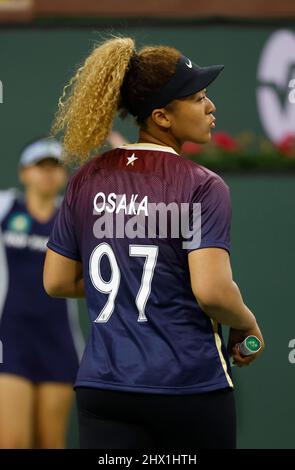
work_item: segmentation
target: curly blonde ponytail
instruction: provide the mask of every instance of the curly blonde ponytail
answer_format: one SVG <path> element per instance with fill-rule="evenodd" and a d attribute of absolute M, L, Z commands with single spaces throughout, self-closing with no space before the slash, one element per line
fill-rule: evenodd
<path fill-rule="evenodd" d="M 115 116 L 120 98 L 120 89 L 131 57 L 135 51 L 134 39 L 128 38 L 115 37 L 95 46 L 91 54 L 87 57 L 83 66 L 79 68 L 68 84 L 64 87 L 63 94 L 59 101 L 58 109 L 52 127 L 53 136 L 62 131 L 63 137 L 63 145 L 67 162 L 78 160 L 81 165 L 88 157 L 92 150 L 98 149 L 104 142 L 111 129 L 113 120 Z M 70 88 L 70 93 L 66 98 L 67 88 Z"/>

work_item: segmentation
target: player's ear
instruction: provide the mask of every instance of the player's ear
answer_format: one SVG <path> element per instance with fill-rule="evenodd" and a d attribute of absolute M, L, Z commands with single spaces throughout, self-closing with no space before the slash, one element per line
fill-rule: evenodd
<path fill-rule="evenodd" d="M 168 114 L 165 108 L 158 108 L 160 109 L 155 109 L 152 111 L 151 118 L 153 122 L 161 127 L 163 127 L 167 129 L 171 127 L 171 122 L 169 118 Z"/>

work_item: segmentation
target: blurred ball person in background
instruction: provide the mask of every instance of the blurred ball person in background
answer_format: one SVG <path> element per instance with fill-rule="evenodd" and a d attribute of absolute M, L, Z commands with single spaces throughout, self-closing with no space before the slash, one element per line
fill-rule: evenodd
<path fill-rule="evenodd" d="M 46 243 L 53 226 L 61 199 L 58 195 L 66 183 L 67 171 L 62 160 L 62 148 L 59 142 L 53 139 L 42 138 L 27 145 L 22 151 L 19 164 L 19 179 L 24 187 L 24 193 L 14 189 L 0 191 L 0 337 L 3 347 L 3 360 L 0 364 L 0 448 L 63 448 L 65 444 L 66 427 L 73 394 L 72 388 L 76 375 L 83 346 L 83 339 L 79 324 L 76 300 L 54 299 L 48 296 L 44 290 L 42 276 Z"/>
<path fill-rule="evenodd" d="M 92 327 L 75 385 L 78 407 L 80 442 L 81 448 L 150 448 L 155 449 L 232 448 L 236 447 L 236 422 L 232 375 L 229 358 L 233 357 L 239 368 L 249 364 L 258 356 L 242 357 L 236 344 L 249 335 L 255 335 L 264 342 L 254 315 L 244 303 L 237 285 L 233 280 L 230 262 L 230 236 L 231 208 L 229 188 L 220 176 L 204 167 L 182 157 L 180 151 L 182 144 L 187 141 L 203 144 L 210 141 L 216 107 L 206 94 L 206 88 L 219 74 L 224 66 L 199 67 L 175 48 L 164 46 L 148 46 L 137 52 L 132 38 L 113 38 L 96 47 L 71 81 L 72 91 L 65 100 L 64 92 L 53 128 L 55 132 L 64 131 L 64 147 L 70 159 L 79 157 L 81 165 L 104 142 L 118 109 L 122 117 L 133 114 L 139 127 L 138 143 L 124 145 L 90 159 L 71 178 L 49 242 L 44 269 L 44 285 L 50 296 L 86 297 Z M 194 204 L 201 205 L 201 231 L 198 224 L 192 227 L 196 240 L 184 246 L 182 235 L 161 237 L 162 227 L 158 216 L 155 236 L 128 236 L 131 221 L 145 228 L 153 205 L 162 203 L 166 207 L 173 203 L 180 208 L 183 202 L 192 209 Z M 105 236 L 100 228 L 103 220 L 125 229 L 123 235 L 110 232 Z M 231 327 L 227 349 L 223 341 L 221 323 Z"/>

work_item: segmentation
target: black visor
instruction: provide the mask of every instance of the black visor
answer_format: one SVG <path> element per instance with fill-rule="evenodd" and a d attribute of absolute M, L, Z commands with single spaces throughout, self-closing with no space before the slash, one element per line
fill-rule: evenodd
<path fill-rule="evenodd" d="M 181 56 L 177 64 L 176 70 L 174 74 L 159 92 L 149 97 L 134 114 L 141 119 L 144 119 L 148 117 L 154 109 L 163 107 L 173 100 L 179 98 L 183 98 L 194 94 L 205 88 L 216 79 L 219 74 L 223 69 L 225 65 L 216 65 L 205 67 L 201 67 L 192 63 L 186 56 Z"/>

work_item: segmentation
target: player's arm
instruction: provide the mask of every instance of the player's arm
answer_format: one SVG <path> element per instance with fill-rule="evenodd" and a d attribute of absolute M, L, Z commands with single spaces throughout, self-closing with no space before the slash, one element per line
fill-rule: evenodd
<path fill-rule="evenodd" d="M 48 295 L 55 297 L 61 297 L 78 298 L 85 297 L 83 274 L 82 264 L 81 262 L 61 255 L 50 249 L 47 249 L 43 274 L 43 280 L 44 288 Z"/>
<path fill-rule="evenodd" d="M 257 327 L 255 316 L 244 303 L 239 289 L 236 283 L 233 281 L 229 255 L 226 250 L 219 248 L 204 248 L 191 251 L 188 256 L 191 284 L 192 290 L 202 310 L 213 319 L 220 323 L 239 330 L 250 330 Z"/>

